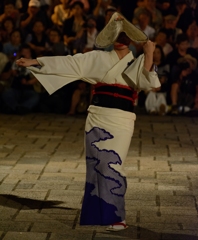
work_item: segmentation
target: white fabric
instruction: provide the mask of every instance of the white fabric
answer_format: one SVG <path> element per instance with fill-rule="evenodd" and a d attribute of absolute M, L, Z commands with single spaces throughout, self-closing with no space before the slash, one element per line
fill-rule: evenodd
<path fill-rule="evenodd" d="M 165 105 L 166 109 L 165 108 L 166 112 L 168 111 L 168 107 L 167 105 L 165 93 L 159 93 L 151 91 L 150 91 L 147 96 L 145 103 L 145 105 L 147 112 L 151 112 L 154 111 L 159 112 L 160 108 L 160 107 L 162 104 Z"/>
<path fill-rule="evenodd" d="M 111 84 L 115 84 L 115 83 L 133 87 L 137 90 L 148 90 L 152 88 L 159 87 L 160 83 L 156 72 L 149 72 L 144 69 L 144 55 L 142 55 L 135 60 L 126 70 L 124 70 L 129 62 L 134 58 L 132 52 L 130 52 L 120 61 L 117 54 L 114 50 L 110 52 L 100 51 L 94 51 L 88 52 L 84 54 L 77 54 L 73 56 L 42 57 L 37 59 L 41 66 L 41 69 L 34 67 L 29 67 L 33 74 L 37 78 L 50 94 L 51 94 L 68 83 L 81 79 L 91 84 L 95 84 L 99 82 Z M 114 77 L 110 76 L 109 78 L 104 79 L 108 71 L 114 67 L 118 63 L 122 63 L 123 72 L 119 68 L 115 67 L 115 71 L 117 68 L 117 72 Z"/>

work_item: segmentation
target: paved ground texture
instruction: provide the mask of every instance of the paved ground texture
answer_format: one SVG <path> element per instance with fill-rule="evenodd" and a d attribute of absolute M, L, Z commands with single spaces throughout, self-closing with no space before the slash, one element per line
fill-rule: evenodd
<path fill-rule="evenodd" d="M 198 239 L 198 118 L 178 117 L 167 116 L 163 117 L 141 115 L 137 117 L 136 126 L 131 145 L 125 165 L 125 169 L 128 175 L 128 186 L 126 198 L 127 222 L 130 226 L 127 230 L 115 233 L 106 232 L 105 227 L 97 226 L 89 226 L 83 227 L 79 225 L 79 218 L 84 189 L 85 173 L 85 162 L 83 152 L 83 140 L 85 116 L 71 117 L 60 115 L 31 114 L 26 116 L 0 115 L 0 240 L 115 240 L 131 240 L 135 239 L 150 240 L 193 240 Z"/>

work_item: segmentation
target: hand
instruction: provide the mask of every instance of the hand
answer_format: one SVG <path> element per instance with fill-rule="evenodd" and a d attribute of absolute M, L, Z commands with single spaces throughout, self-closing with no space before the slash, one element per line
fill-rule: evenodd
<path fill-rule="evenodd" d="M 31 59 L 21 58 L 17 60 L 16 63 L 18 66 L 25 67 L 29 67 L 33 65 L 39 65 L 38 61 L 35 59 Z"/>
<path fill-rule="evenodd" d="M 155 49 L 155 43 L 149 40 L 145 43 L 144 42 L 143 48 L 144 54 L 146 54 L 150 55 L 151 54 L 152 56 Z"/>

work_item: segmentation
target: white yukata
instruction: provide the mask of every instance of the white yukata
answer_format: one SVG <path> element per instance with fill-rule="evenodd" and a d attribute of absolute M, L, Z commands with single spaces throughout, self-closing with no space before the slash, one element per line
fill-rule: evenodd
<path fill-rule="evenodd" d="M 133 133 L 136 116 L 134 113 L 120 109 L 103 107 L 90 105 L 86 121 L 85 132 L 86 154 L 86 166 L 87 166 L 85 191 L 80 222 L 81 225 L 108 225 L 125 220 L 125 206 L 124 197 L 126 190 L 126 178 L 122 168 L 125 158 L 126 158 Z M 144 69 L 144 54 L 137 58 L 128 68 L 126 65 L 134 59 L 132 52 L 129 52 L 121 61 L 114 50 L 110 52 L 100 51 L 94 51 L 83 54 L 77 54 L 73 56 L 43 57 L 37 59 L 42 67 L 40 69 L 33 67 L 29 68 L 50 94 L 67 84 L 76 80 L 81 79 L 91 84 L 103 83 L 110 84 L 116 84 L 133 87 L 136 90 L 156 88 L 160 86 L 156 71 L 149 72 Z"/>

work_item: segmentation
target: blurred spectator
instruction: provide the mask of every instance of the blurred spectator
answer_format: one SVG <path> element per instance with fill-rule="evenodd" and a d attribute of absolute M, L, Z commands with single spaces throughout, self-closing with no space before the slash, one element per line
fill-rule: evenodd
<path fill-rule="evenodd" d="M 8 56 L 11 61 L 14 61 L 17 55 L 22 42 L 22 35 L 20 31 L 21 30 L 15 29 L 10 35 L 10 41 L 3 44 L 3 53 L 4 53 Z"/>
<path fill-rule="evenodd" d="M 166 59 L 168 64 L 169 64 L 171 68 L 176 64 L 178 59 L 185 56 L 186 54 L 190 54 L 191 55 L 197 59 L 197 54 L 195 50 L 194 52 L 194 49 L 189 47 L 189 43 L 188 38 L 186 34 L 179 34 L 177 37 L 176 44 L 176 48 L 171 52 L 167 55 L 167 59 Z"/>
<path fill-rule="evenodd" d="M 198 52 L 198 27 L 196 21 L 193 21 L 188 27 L 186 33 L 188 37 L 189 45 L 191 47 L 197 50 Z"/>
<path fill-rule="evenodd" d="M 0 22 L 3 22 L 4 19 L 8 17 L 10 17 L 15 21 L 16 27 L 19 20 L 19 13 L 17 9 L 15 7 L 14 1 L 12 0 L 5 0 L 4 3 L 4 12 L 1 16 L 0 14 Z"/>
<path fill-rule="evenodd" d="M 186 59 L 187 58 L 183 58 L 179 59 L 178 64 L 174 73 L 173 80 L 171 87 L 171 93 L 170 91 L 171 96 L 172 108 L 171 112 L 173 115 L 177 115 L 179 113 L 185 113 L 189 111 L 193 108 L 194 108 L 198 109 L 198 77 L 196 71 L 191 67 L 194 66 L 190 64 Z M 189 57 L 194 60 L 194 65 L 197 66 L 197 61 L 195 58 Z"/>
<path fill-rule="evenodd" d="M 61 4 L 56 5 L 54 8 L 54 12 L 51 17 L 52 20 L 55 25 L 57 25 L 62 26 L 65 19 L 69 18 L 70 16 L 71 18 L 71 11 L 69 6 L 70 0 L 60 0 Z"/>
<path fill-rule="evenodd" d="M 63 39 L 61 31 L 57 28 L 53 27 L 55 28 L 51 28 L 48 32 L 48 47 L 45 54 L 47 55 L 56 56 L 66 55 L 70 54 L 69 50 L 68 50 L 67 46 L 64 45 Z"/>
<path fill-rule="evenodd" d="M 159 9 L 163 16 L 166 16 L 172 14 L 174 11 L 173 1 L 169 0 L 157 0 L 157 1 L 156 5 L 158 9 Z"/>
<path fill-rule="evenodd" d="M 15 28 L 15 23 L 13 19 L 14 18 L 8 17 L 4 19 L 2 23 L 2 26 L 0 32 L 0 38 L 2 43 L 4 43 L 10 41 L 10 36 L 11 32 L 13 32 Z"/>
<path fill-rule="evenodd" d="M 155 32 L 155 29 L 153 27 L 149 26 L 151 17 L 150 12 L 145 9 L 145 10 L 141 12 L 137 18 L 137 22 L 138 22 L 136 26 L 137 27 L 141 29 L 148 37 L 149 39 L 153 40 Z"/>
<path fill-rule="evenodd" d="M 64 39 L 64 43 L 70 50 L 71 48 L 71 52 L 73 52 L 74 45 L 74 41 L 79 37 L 79 34 L 81 34 L 83 29 L 85 26 L 86 19 L 84 15 L 83 6 L 82 2 L 78 1 L 77 1 L 71 6 L 72 16 L 72 17 L 64 21 L 63 30 Z"/>
<path fill-rule="evenodd" d="M 18 67 L 14 62 L 13 67 L 13 73 L 14 77 L 13 80 L 11 87 L 2 92 L 2 99 L 4 103 L 5 107 L 5 112 L 8 113 L 22 114 L 29 113 L 35 107 L 36 107 L 39 101 L 39 95 L 34 89 L 34 85 L 37 81 L 27 68 L 24 68 Z M 31 50 L 29 46 L 25 45 L 21 47 L 19 57 L 32 58 L 31 54 Z"/>
<path fill-rule="evenodd" d="M 1 48 L 0 50 L 0 93 L 4 91 L 10 84 L 11 80 L 11 64 L 8 58 L 5 54 L 1 52 L 2 51 L 2 47 L 0 47 Z"/>
<path fill-rule="evenodd" d="M 82 2 L 84 7 L 85 8 L 83 8 L 85 13 L 88 13 L 90 8 L 90 5 L 88 0 L 81 0 L 79 1 Z M 71 0 L 70 5 L 73 5 L 73 3 L 80 0 L 78 0 Z"/>
<path fill-rule="evenodd" d="M 156 7 L 156 0 L 144 0 L 144 7 L 139 7 L 134 10 L 133 24 L 137 24 L 137 20 L 140 13 L 145 10 L 145 9 L 149 11 L 151 16 L 151 20 L 150 25 L 156 30 L 157 30 L 161 27 L 163 20 L 162 14 L 161 13 Z"/>
<path fill-rule="evenodd" d="M 172 53 L 173 48 L 168 42 L 168 35 L 166 30 L 161 30 L 156 34 L 155 39 L 156 44 L 157 44 L 162 47 L 164 55 L 167 56 L 171 51 Z"/>
<path fill-rule="evenodd" d="M 107 10 L 108 6 L 110 6 L 112 2 L 112 0 L 97 0 L 97 4 L 93 12 L 94 16 L 96 16 L 97 18 L 99 17 L 103 17 L 104 19 L 105 15 L 105 11 Z"/>
<path fill-rule="evenodd" d="M 161 85 L 160 89 L 151 90 L 151 91 L 147 93 L 146 101 L 145 102 L 145 106 L 148 113 L 158 115 L 165 115 L 168 111 L 168 106 L 166 100 L 167 93 L 168 89 L 168 84 L 169 74 L 170 68 L 168 64 L 165 64 L 165 57 L 161 46 L 157 45 L 156 46 L 153 57 L 153 61 L 154 63 L 157 67 L 157 72 Z"/>
<path fill-rule="evenodd" d="M 46 29 L 50 28 L 52 24 L 51 25 L 51 21 L 45 12 L 40 10 L 40 2 L 37 0 L 30 0 L 28 6 L 28 8 L 27 12 L 22 15 L 20 21 L 20 25 L 25 35 L 32 32 L 33 25 L 36 20 L 41 20 L 43 23 Z"/>
<path fill-rule="evenodd" d="M 36 20 L 33 25 L 32 34 L 29 34 L 26 41 L 31 48 L 33 50 L 37 57 L 40 56 L 42 56 L 46 49 L 47 41 L 47 35 L 45 33 L 45 27 L 42 21 L 40 20 Z"/>
<path fill-rule="evenodd" d="M 174 46 L 178 35 L 182 33 L 182 29 L 176 27 L 177 23 L 177 17 L 174 15 L 171 14 L 164 17 L 164 24 L 162 28 L 160 29 L 163 30 L 161 31 L 166 30 L 168 37 L 168 43 L 172 44 L 172 46 Z"/>
<path fill-rule="evenodd" d="M 92 15 L 88 17 L 86 23 L 86 28 L 83 29 L 82 34 L 80 37 L 76 39 L 74 48 L 76 49 L 76 52 L 80 52 L 84 53 L 90 51 L 92 51 L 95 47 L 95 39 L 98 33 L 98 31 L 96 27 L 96 18 Z"/>

